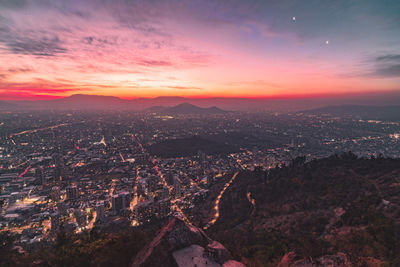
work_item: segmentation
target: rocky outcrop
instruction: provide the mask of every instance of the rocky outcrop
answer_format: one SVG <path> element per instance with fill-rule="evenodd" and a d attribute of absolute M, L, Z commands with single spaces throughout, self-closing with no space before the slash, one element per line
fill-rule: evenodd
<path fill-rule="evenodd" d="M 172 218 L 161 230 L 158 234 L 143 250 L 138 253 L 133 262 L 132 267 L 163 266 L 198 266 L 245 266 L 233 260 L 228 250 L 218 242 L 210 239 L 202 230 L 190 224 L 185 222 L 178 218 Z"/>

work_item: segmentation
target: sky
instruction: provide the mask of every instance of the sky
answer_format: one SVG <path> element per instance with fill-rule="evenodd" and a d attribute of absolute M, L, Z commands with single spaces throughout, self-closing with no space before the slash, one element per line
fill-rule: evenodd
<path fill-rule="evenodd" d="M 29 100 L 58 98 L 75 94 L 111 95 L 127 99 L 141 97 L 171 96 L 206 97 L 299 97 L 396 92 L 400 92 L 400 0 L 251 0 L 84 0 L 0 0 L 0 100 Z"/>

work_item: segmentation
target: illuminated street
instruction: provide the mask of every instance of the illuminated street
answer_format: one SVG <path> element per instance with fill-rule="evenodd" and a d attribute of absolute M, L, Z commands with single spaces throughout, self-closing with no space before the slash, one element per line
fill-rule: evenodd
<path fill-rule="evenodd" d="M 232 177 L 225 185 L 217 197 L 215 201 L 215 203 L 214 207 L 215 213 L 213 217 L 204 228 L 205 230 L 215 223 L 218 219 L 220 215 L 219 211 L 219 207 L 220 201 L 227 188 L 230 186 L 235 179 L 239 172 L 236 172 Z"/>

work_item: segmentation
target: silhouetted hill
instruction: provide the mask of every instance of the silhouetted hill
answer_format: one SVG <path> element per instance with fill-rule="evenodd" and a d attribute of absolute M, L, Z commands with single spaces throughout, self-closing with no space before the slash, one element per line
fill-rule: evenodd
<path fill-rule="evenodd" d="M 351 105 L 341 105 L 339 106 L 329 106 L 316 109 L 309 110 L 303 111 L 303 113 L 310 114 L 320 115 L 327 114 L 340 117 L 346 116 L 350 116 L 357 117 L 368 120 L 396 121 L 400 121 L 400 106 L 373 106 Z"/>
<path fill-rule="evenodd" d="M 18 104 L 20 110 L 29 109 L 42 109 L 67 110 L 71 109 L 82 110 L 88 110 L 127 109 L 132 109 L 129 101 L 116 97 L 111 96 L 93 95 L 76 94 L 63 98 L 49 100 L 27 101 L 19 101 L 11 102 Z"/>
<path fill-rule="evenodd" d="M 165 109 L 162 113 L 171 114 L 222 114 L 227 112 L 216 107 L 203 108 L 193 105 L 189 103 L 183 103 L 173 107 Z"/>
<path fill-rule="evenodd" d="M 54 100 L 48 102 L 49 105 L 55 108 L 61 108 L 70 109 L 68 108 L 77 109 L 112 109 L 125 108 L 128 106 L 129 102 L 126 100 L 121 99 L 117 97 L 110 96 L 90 95 L 77 94 L 68 97 Z"/>
<path fill-rule="evenodd" d="M 155 106 L 145 109 L 146 112 L 149 112 L 163 114 L 168 114 L 172 115 L 181 114 L 196 114 L 200 115 L 211 114 L 222 114 L 227 112 L 214 106 L 212 107 L 204 108 L 193 105 L 185 102 L 172 107 L 159 106 Z"/>
<path fill-rule="evenodd" d="M 147 112 L 153 112 L 165 114 L 220 114 L 226 112 L 214 106 L 205 108 L 194 105 L 183 101 L 191 101 L 190 99 L 179 97 L 168 97 L 142 98 L 127 100 L 111 96 L 75 94 L 68 97 L 51 100 L 23 101 L 4 102 L 5 109 L 12 106 L 18 109 L 48 109 L 65 110 L 69 109 L 96 110 L 134 110 L 138 111 L 143 110 Z M 0 109 L 3 106 L 0 102 Z"/>
<path fill-rule="evenodd" d="M 221 143 L 205 139 L 198 137 L 190 137 L 192 138 L 187 138 L 166 140 L 149 146 L 148 150 L 150 154 L 155 155 L 166 158 L 171 157 L 179 157 L 192 156 L 197 155 L 199 150 L 200 150 L 209 155 L 214 154 L 224 154 L 231 153 L 239 151 L 238 147 L 228 145 Z"/>
<path fill-rule="evenodd" d="M 242 171 L 226 191 L 220 201 L 220 216 L 215 225 L 211 226 L 207 232 L 213 238 L 219 241 L 233 253 L 236 259 L 241 259 L 247 266 L 276 266 L 286 253 L 294 252 L 284 260 L 308 259 L 298 266 L 303 266 L 307 263 L 331 259 L 339 262 L 349 260 L 353 264 L 339 266 L 360 266 L 371 260 L 398 266 L 400 251 L 400 159 L 359 159 L 354 155 L 349 153 L 341 156 L 336 156 L 304 163 L 304 158 L 296 158 L 291 165 L 280 169 L 272 169 L 268 175 L 262 171 Z"/>
<path fill-rule="evenodd" d="M 366 105 L 397 105 L 400 100 L 400 93 L 395 92 L 384 94 L 369 94 L 353 96 L 332 97 L 328 96 L 324 97 L 296 98 L 261 98 L 221 97 L 197 98 L 191 98 L 175 96 L 163 96 L 152 98 L 137 98 L 128 100 L 109 96 L 83 95 L 75 95 L 68 97 L 52 100 L 24 101 L 6 101 L 18 105 L 18 110 L 27 109 L 93 109 L 142 110 L 157 106 L 172 107 L 184 103 L 189 103 L 204 108 L 212 106 L 216 106 L 224 110 L 261 111 L 277 111 L 281 112 L 296 111 L 333 105 L 343 104 Z M 214 112 L 221 112 L 214 108 Z"/>

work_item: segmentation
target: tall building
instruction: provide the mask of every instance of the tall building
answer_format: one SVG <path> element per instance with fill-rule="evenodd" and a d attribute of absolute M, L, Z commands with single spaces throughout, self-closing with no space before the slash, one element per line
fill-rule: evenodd
<path fill-rule="evenodd" d="M 169 192 L 168 188 L 165 187 L 161 189 L 156 192 L 158 200 L 168 199 L 169 197 Z"/>
<path fill-rule="evenodd" d="M 86 223 L 86 217 L 87 217 L 85 212 L 81 209 L 79 208 L 74 210 L 74 214 L 76 221 L 80 227 L 83 227 Z"/>
<path fill-rule="evenodd" d="M 51 199 L 54 201 L 58 201 L 60 198 L 60 187 L 58 186 L 53 186 L 51 190 L 50 196 L 51 194 Z"/>
<path fill-rule="evenodd" d="M 149 222 L 153 217 L 154 203 L 153 199 L 152 199 L 145 202 L 141 202 L 136 205 L 135 209 L 135 213 L 136 221 L 140 224 L 144 224 L 142 223 Z"/>
<path fill-rule="evenodd" d="M 96 221 L 104 221 L 104 201 L 98 201 L 96 204 Z"/>
<path fill-rule="evenodd" d="M 206 154 L 201 150 L 198 150 L 198 154 L 199 160 L 200 162 L 204 162 L 206 158 Z"/>
<path fill-rule="evenodd" d="M 156 218 L 163 218 L 169 215 L 170 213 L 171 201 L 170 203 L 169 199 L 164 199 L 156 202 L 154 206 L 154 214 Z"/>
<path fill-rule="evenodd" d="M 117 215 L 118 214 L 123 210 L 123 197 L 121 195 L 117 194 L 116 194 L 112 196 L 112 211 L 113 215 Z"/>
<path fill-rule="evenodd" d="M 175 195 L 176 197 L 180 197 L 182 194 L 182 183 L 178 176 L 174 176 L 174 187 Z"/>
<path fill-rule="evenodd" d="M 57 208 L 57 209 L 61 216 L 62 215 L 66 215 L 67 211 L 67 205 L 63 202 L 59 202 L 56 204 Z"/>
<path fill-rule="evenodd" d="M 53 156 L 53 160 L 55 167 L 54 173 L 54 177 L 55 181 L 59 181 L 61 182 L 63 178 L 64 174 L 64 159 L 61 154 L 56 154 L 54 155 Z"/>
<path fill-rule="evenodd" d="M 73 185 L 69 185 L 66 189 L 67 197 L 68 200 L 73 199 L 77 199 L 78 197 L 78 189 L 76 185 L 74 183 Z"/>
<path fill-rule="evenodd" d="M 46 180 L 45 181 L 45 176 L 43 167 L 37 167 L 35 171 L 35 175 L 39 184 L 42 185 L 44 185 Z"/>
<path fill-rule="evenodd" d="M 57 233 L 60 227 L 60 216 L 58 212 L 57 212 L 50 214 L 51 218 L 51 233 L 53 234 Z"/>
<path fill-rule="evenodd" d="M 131 193 L 124 191 L 126 192 L 123 192 L 119 193 L 119 195 L 122 199 L 122 209 L 126 209 L 129 208 L 131 199 Z"/>
<path fill-rule="evenodd" d="M 155 176 L 151 176 L 147 178 L 147 188 L 152 192 L 156 191 L 158 182 L 158 178 Z"/>

